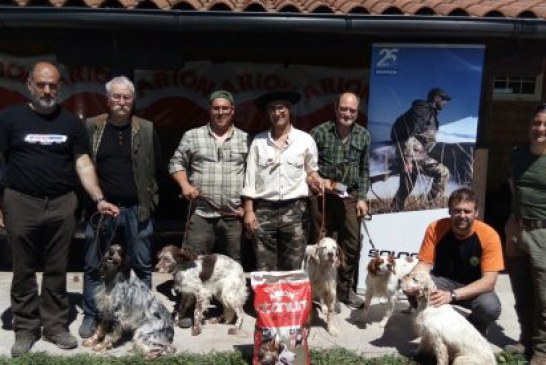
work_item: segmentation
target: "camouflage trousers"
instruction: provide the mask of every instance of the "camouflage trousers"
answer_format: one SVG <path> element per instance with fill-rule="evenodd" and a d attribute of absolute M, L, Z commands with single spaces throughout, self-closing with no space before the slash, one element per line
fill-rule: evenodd
<path fill-rule="evenodd" d="M 258 223 L 258 227 L 256 233 L 255 246 L 257 265 L 257 271 L 286 271 L 299 269 L 304 256 L 306 244 L 307 212 L 307 199 L 292 199 L 284 201 L 274 202 L 263 200 L 255 200 L 255 213 Z"/>
<path fill-rule="evenodd" d="M 407 174 L 404 170 L 403 164 L 400 162 L 400 184 L 393 200 L 393 207 L 400 211 L 404 210 L 404 205 L 405 201 L 415 186 L 415 184 L 419 175 L 423 175 L 431 177 L 433 179 L 431 187 L 427 195 L 427 200 L 430 202 L 434 202 L 436 198 L 444 194 L 449 178 L 449 172 L 448 168 L 436 160 L 428 156 L 420 160 L 412 162 L 413 168 L 411 173 Z"/>

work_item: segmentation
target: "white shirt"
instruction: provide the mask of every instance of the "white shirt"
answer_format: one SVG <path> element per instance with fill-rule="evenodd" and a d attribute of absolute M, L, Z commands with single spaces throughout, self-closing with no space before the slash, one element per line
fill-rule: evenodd
<path fill-rule="evenodd" d="M 313 139 L 309 134 L 297 129 L 292 126 L 287 139 L 286 146 L 280 150 L 274 143 L 270 131 L 262 132 L 256 135 L 249 149 L 244 185 L 241 195 L 254 199 L 263 199 L 272 201 L 286 200 L 307 197 L 309 193 L 309 188 L 305 179 L 309 173 L 318 171 L 318 154 L 316 145 Z"/>

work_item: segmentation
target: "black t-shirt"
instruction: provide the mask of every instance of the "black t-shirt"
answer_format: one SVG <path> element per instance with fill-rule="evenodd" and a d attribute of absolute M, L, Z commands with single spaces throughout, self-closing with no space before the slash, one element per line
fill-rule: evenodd
<path fill-rule="evenodd" d="M 7 162 L 6 183 L 7 187 L 32 196 L 53 198 L 67 193 L 74 190 L 77 180 L 75 168 L 75 160 L 76 156 L 89 153 L 89 141 L 83 122 L 66 110 L 60 107 L 53 113 L 46 115 L 39 114 L 34 111 L 26 104 L 21 104 L 7 109 L 0 113 L 0 152 L 4 154 Z"/>
<path fill-rule="evenodd" d="M 121 127 L 117 127 L 107 122 L 105 127 L 97 153 L 96 160 L 98 174 L 101 188 L 108 201 L 118 204 L 128 206 L 137 204 L 138 198 L 136 186 L 133 172 L 132 159 L 131 153 L 132 149 L 131 144 L 132 132 L 131 123 Z"/>
<path fill-rule="evenodd" d="M 432 272 L 436 276 L 446 277 L 459 283 L 464 284 L 468 284 L 477 280 L 482 277 L 481 265 L 480 265 L 483 249 L 478 234 L 475 232 L 465 239 L 459 239 L 455 238 L 453 231 L 449 230 L 438 242 L 435 249 L 436 251 L 435 256 L 436 258 Z"/>

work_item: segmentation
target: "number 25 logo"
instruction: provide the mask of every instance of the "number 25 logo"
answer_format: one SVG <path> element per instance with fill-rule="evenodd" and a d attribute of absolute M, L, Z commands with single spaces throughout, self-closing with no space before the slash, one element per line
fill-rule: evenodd
<path fill-rule="evenodd" d="M 396 48 L 382 48 L 379 52 L 379 56 L 381 57 L 375 66 L 380 67 L 387 67 L 392 65 L 396 62 L 397 58 L 397 54 L 400 50 Z"/>

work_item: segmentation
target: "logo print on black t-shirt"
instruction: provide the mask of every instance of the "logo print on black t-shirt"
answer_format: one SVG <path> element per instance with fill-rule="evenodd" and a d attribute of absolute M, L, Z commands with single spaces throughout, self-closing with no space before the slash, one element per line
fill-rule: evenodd
<path fill-rule="evenodd" d="M 25 136 L 24 140 L 26 143 L 33 144 L 48 145 L 65 143 L 67 140 L 67 136 L 58 134 L 29 134 Z"/>

